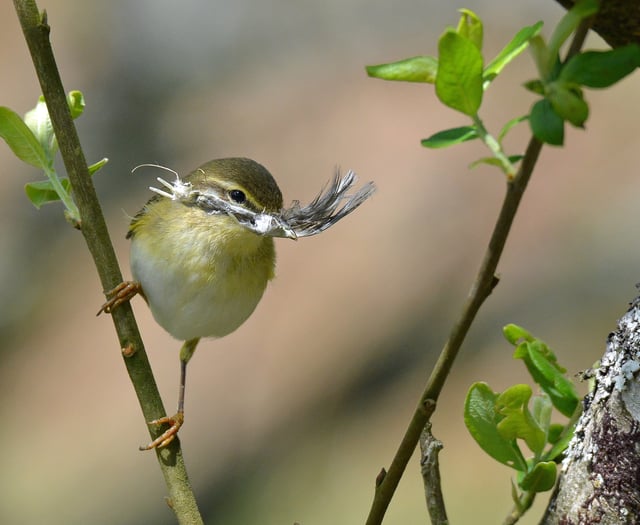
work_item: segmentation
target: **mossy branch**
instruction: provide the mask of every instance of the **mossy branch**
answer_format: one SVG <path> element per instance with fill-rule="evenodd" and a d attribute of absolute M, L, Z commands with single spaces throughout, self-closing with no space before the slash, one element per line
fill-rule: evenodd
<path fill-rule="evenodd" d="M 34 0 L 14 0 L 14 4 L 35 68 L 36 72 L 47 106 L 80 216 L 79 228 L 82 232 L 97 269 L 103 290 L 111 290 L 123 280 L 115 253 L 72 118 L 49 39 L 50 28 L 47 23 L 46 12 L 40 12 Z M 112 317 L 119 340 L 125 364 L 141 406 L 145 422 L 164 416 L 165 412 L 139 332 L 130 305 L 126 303 L 114 310 Z M 176 439 L 170 446 L 157 451 L 157 457 L 169 491 L 169 503 L 181 524 L 203 524 L 188 478 L 179 443 Z"/>

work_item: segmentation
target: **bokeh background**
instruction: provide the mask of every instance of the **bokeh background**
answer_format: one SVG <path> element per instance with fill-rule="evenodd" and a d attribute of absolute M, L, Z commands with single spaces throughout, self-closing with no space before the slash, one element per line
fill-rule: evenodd
<path fill-rule="evenodd" d="M 504 191 L 504 177 L 489 168 L 466 168 L 485 151 L 473 142 L 438 152 L 421 148 L 419 140 L 443 128 L 466 124 L 461 116 L 438 105 L 431 86 L 384 82 L 367 78 L 363 66 L 435 51 L 443 27 L 457 24 L 456 7 L 471 7 L 486 21 L 486 56 L 493 56 L 520 27 L 543 19 L 547 36 L 563 11 L 552 2 L 468 0 L 458 4 L 428 1 L 333 0 L 322 2 L 183 1 L 85 2 L 50 0 L 39 4 L 48 11 L 54 48 L 66 89 L 82 89 L 89 107 L 77 123 L 88 160 L 111 159 L 95 181 L 125 273 L 128 277 L 127 222 L 149 196 L 154 172 L 130 172 L 136 164 L 156 162 L 186 173 L 206 160 L 224 156 L 249 156 L 263 163 L 276 177 L 287 201 L 311 199 L 339 166 L 356 170 L 364 180 L 375 180 L 379 192 L 356 213 L 323 235 L 298 242 L 278 241 L 278 274 L 252 318 L 231 337 L 203 343 L 190 365 L 187 392 L 187 421 L 180 433 L 190 474 L 208 524 L 361 524 L 367 515 L 376 474 L 392 457 L 434 361 L 463 302 L 482 255 Z M 111 320 L 94 315 L 104 296 L 81 235 L 67 226 L 57 204 L 36 211 L 24 197 L 23 184 L 41 177 L 0 143 L 0 443 L 2 452 L 0 522 L 10 524 L 170 524 L 174 518 L 162 499 L 166 492 L 154 455 L 137 452 L 149 436 L 122 362 Z M 510 510 L 510 471 L 484 456 L 465 430 L 461 411 L 466 390 L 473 381 L 486 380 L 496 391 L 529 378 L 500 334 L 507 322 L 520 323 L 548 342 L 572 374 L 590 366 L 602 353 L 606 336 L 635 294 L 640 275 L 637 224 L 640 77 L 635 75 L 607 92 L 588 92 L 592 110 L 586 131 L 568 130 L 565 149 L 544 149 L 499 269 L 502 281 L 484 307 L 465 344 L 432 422 L 435 435 L 446 444 L 441 456 L 445 494 L 452 523 L 496 523 Z M 23 113 L 34 105 L 40 89 L 11 3 L 0 3 L 0 103 Z M 510 118 L 527 112 L 534 98 L 519 86 L 535 75 L 531 58 L 525 53 L 487 92 L 482 117 L 495 132 Z M 174 410 L 177 389 L 179 344 L 154 323 L 142 299 L 134 307 L 167 409 Z M 386 524 L 418 524 L 426 521 L 418 463 L 415 457 L 391 505 Z M 529 134 L 525 126 L 509 135 L 509 152 L 522 152 Z M 537 523 L 546 498 L 541 498 L 523 523 Z M 598 37 L 590 37 L 588 47 L 604 47 Z"/>

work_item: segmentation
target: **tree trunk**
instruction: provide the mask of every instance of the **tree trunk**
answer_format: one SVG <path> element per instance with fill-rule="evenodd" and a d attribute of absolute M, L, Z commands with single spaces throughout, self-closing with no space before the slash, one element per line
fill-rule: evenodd
<path fill-rule="evenodd" d="M 600 10 L 593 23 L 592 27 L 607 43 L 613 47 L 619 47 L 633 42 L 640 43 L 640 2 L 637 0 L 600 0 Z M 568 10 L 576 3 L 576 0 L 555 0 Z"/>
<path fill-rule="evenodd" d="M 606 350 L 599 367 L 591 373 L 595 383 L 593 390 L 585 397 L 583 414 L 579 420 L 562 465 L 559 481 L 541 524 L 548 525 L 581 525 L 602 524 L 619 525 L 640 523 L 640 297 L 635 299 L 627 313 L 619 320 L 617 330 L 609 335 Z"/>

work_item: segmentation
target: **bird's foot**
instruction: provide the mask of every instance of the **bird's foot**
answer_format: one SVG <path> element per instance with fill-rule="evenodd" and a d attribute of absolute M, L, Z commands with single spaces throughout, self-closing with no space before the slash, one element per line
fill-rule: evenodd
<path fill-rule="evenodd" d="M 142 294 L 142 289 L 140 283 L 136 281 L 125 281 L 106 293 L 109 300 L 103 304 L 97 314 L 104 313 L 108 314 L 121 304 L 133 298 L 137 294 Z"/>
<path fill-rule="evenodd" d="M 141 451 L 150 450 L 157 448 L 163 448 L 173 441 L 184 422 L 184 412 L 180 411 L 175 414 L 176 415 L 170 417 L 166 416 L 149 422 L 148 425 L 158 425 L 167 424 L 171 425 L 167 430 L 147 445 L 138 447 Z"/>

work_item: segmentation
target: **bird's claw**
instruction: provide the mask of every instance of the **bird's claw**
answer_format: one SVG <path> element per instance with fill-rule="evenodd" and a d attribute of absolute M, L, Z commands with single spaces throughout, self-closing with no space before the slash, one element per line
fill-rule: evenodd
<path fill-rule="evenodd" d="M 142 289 L 139 282 L 133 281 L 124 281 L 108 292 L 106 294 L 110 299 L 102 305 L 96 315 L 100 315 L 102 313 L 108 314 L 121 304 L 133 298 L 137 294 L 142 293 Z"/>
<path fill-rule="evenodd" d="M 179 411 L 175 415 L 170 417 L 166 416 L 149 422 L 148 425 L 155 425 L 170 424 L 171 426 L 163 433 L 155 439 L 145 446 L 140 446 L 138 450 L 145 451 L 165 447 L 173 441 L 184 422 L 184 412 Z"/>

